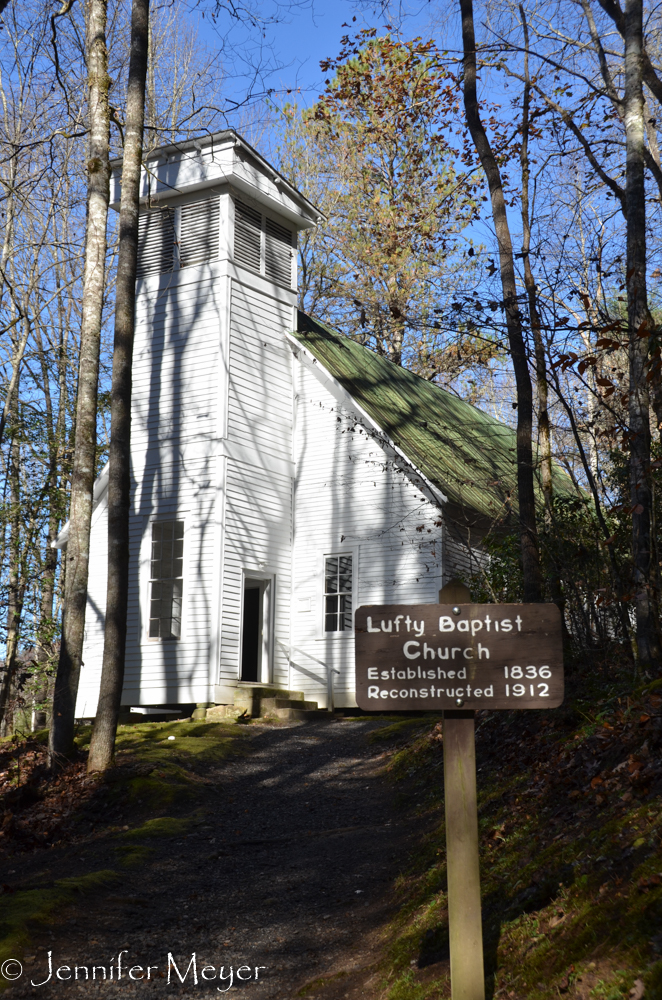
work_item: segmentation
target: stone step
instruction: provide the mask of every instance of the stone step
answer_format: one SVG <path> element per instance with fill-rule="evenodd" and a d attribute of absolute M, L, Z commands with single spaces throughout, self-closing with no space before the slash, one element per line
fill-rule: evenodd
<path fill-rule="evenodd" d="M 274 685 L 270 686 L 258 684 L 239 684 L 236 689 L 234 699 L 234 707 L 240 709 L 253 719 L 259 717 L 263 714 L 261 707 L 263 701 L 278 698 L 288 701 L 303 702 L 304 697 L 303 692 L 290 691 L 285 689 L 281 689 Z"/>
<path fill-rule="evenodd" d="M 318 711 L 317 702 L 306 701 L 304 692 L 282 689 L 277 686 L 243 682 L 236 686 L 233 705 L 218 705 L 207 708 L 205 718 L 209 721 L 220 720 L 228 718 L 238 718 L 242 716 L 250 718 L 305 718 Z M 300 715 L 291 715 L 292 711 Z"/>
<path fill-rule="evenodd" d="M 290 708 L 276 708 L 271 714 L 280 719 L 290 721 L 300 720 L 301 721 L 309 721 L 324 718 L 331 717 L 331 713 L 315 708 L 306 710 L 288 707 Z"/>
<path fill-rule="evenodd" d="M 262 718 L 269 719 L 279 719 L 287 721 L 297 721 L 328 720 L 333 718 L 333 714 L 318 708 L 316 702 L 304 702 L 293 699 L 272 699 L 281 703 L 281 707 L 270 707 L 265 710 L 263 702 L 261 706 Z M 207 709 L 206 721 L 210 722 L 231 719 L 236 719 L 244 715 L 245 710 L 240 706 L 218 705 Z M 305 705 L 309 707 L 293 707 Z"/>
<path fill-rule="evenodd" d="M 238 684 L 235 690 L 235 704 L 238 699 L 244 698 L 259 699 L 278 697 L 291 700 L 304 701 L 304 693 L 300 691 L 291 691 L 286 689 L 282 689 L 274 685 L 253 684 L 244 682 Z"/>
<path fill-rule="evenodd" d="M 216 705 L 206 710 L 205 721 L 209 722 L 220 721 L 231 718 L 236 718 L 243 714 L 244 710 L 243 708 L 231 705 Z"/>
<path fill-rule="evenodd" d="M 260 714 L 263 716 L 276 710 L 281 709 L 294 709 L 306 711 L 317 710 L 318 706 L 317 702 L 307 701 L 292 698 L 274 697 L 272 698 L 265 698 L 261 700 L 260 707 Z"/>

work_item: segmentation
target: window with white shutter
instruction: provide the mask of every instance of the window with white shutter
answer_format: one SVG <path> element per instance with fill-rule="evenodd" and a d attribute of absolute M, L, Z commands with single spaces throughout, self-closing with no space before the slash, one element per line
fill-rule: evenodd
<path fill-rule="evenodd" d="M 139 221 L 139 237 L 138 248 L 137 277 L 141 278 L 150 274 L 172 271 L 174 263 L 174 240 L 175 236 L 173 212 L 168 207 L 147 212 L 141 215 Z"/>
<path fill-rule="evenodd" d="M 207 198 L 201 201 L 184 204 L 181 209 L 179 254 L 181 268 L 218 259 L 219 241 L 219 198 Z"/>
<path fill-rule="evenodd" d="M 262 221 L 262 215 L 252 208 L 237 200 L 235 206 L 234 257 L 237 262 L 259 273 L 261 269 Z"/>
<path fill-rule="evenodd" d="M 265 276 L 272 281 L 290 288 L 292 284 L 292 263 L 296 241 L 295 234 L 288 228 L 270 218 L 266 218 L 257 210 L 236 199 L 235 202 L 234 258 L 237 263 Z"/>
<path fill-rule="evenodd" d="M 265 262 L 265 273 L 267 277 L 281 284 L 290 286 L 292 278 L 292 231 L 266 217 Z"/>

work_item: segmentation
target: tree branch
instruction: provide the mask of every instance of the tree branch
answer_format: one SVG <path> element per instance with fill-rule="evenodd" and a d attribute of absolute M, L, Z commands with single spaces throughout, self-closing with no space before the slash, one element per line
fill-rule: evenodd
<path fill-rule="evenodd" d="M 615 180 L 608 175 L 604 169 L 598 162 L 590 145 L 579 128 L 574 121 L 570 112 L 563 108 L 549 97 L 545 93 L 537 83 L 531 80 L 531 86 L 551 109 L 555 111 L 580 144 L 594 170 L 603 182 L 612 192 L 619 201 L 623 215 L 626 219 L 625 192 Z M 500 67 L 508 75 L 519 80 L 524 83 L 523 77 L 509 69 L 505 64 L 501 63 Z"/>

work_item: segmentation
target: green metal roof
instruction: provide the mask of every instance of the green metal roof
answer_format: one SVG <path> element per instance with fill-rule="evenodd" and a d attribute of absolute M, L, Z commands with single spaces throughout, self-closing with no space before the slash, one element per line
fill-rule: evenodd
<path fill-rule="evenodd" d="M 510 509 L 516 514 L 516 435 L 513 429 L 438 386 L 391 362 L 346 336 L 300 312 L 295 336 L 356 401 L 420 471 L 447 496 L 450 503 L 493 521 L 507 520 Z M 577 496 L 571 478 L 557 465 L 555 469 L 556 490 L 563 494 Z"/>

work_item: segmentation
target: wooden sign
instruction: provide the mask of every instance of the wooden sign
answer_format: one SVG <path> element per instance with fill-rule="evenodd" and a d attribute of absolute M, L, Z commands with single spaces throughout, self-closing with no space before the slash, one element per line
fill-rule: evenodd
<path fill-rule="evenodd" d="M 420 710 L 443 710 L 444 779 L 447 852 L 449 931 L 452 1000 L 485 1000 L 480 887 L 474 727 L 474 711 L 480 709 L 522 709 L 559 707 L 564 695 L 561 613 L 555 604 L 481 605 L 462 602 L 470 597 L 467 586 L 454 579 L 440 591 L 440 600 L 457 603 L 363 606 L 355 613 L 356 697 L 360 709 L 385 712 Z"/>
<path fill-rule="evenodd" d="M 558 707 L 563 702 L 564 690 L 561 614 L 556 604 L 465 604 L 377 605 L 360 607 L 355 613 L 356 697 L 358 706 L 363 710 L 389 712 L 418 710 L 483 709 L 525 709 Z"/>

